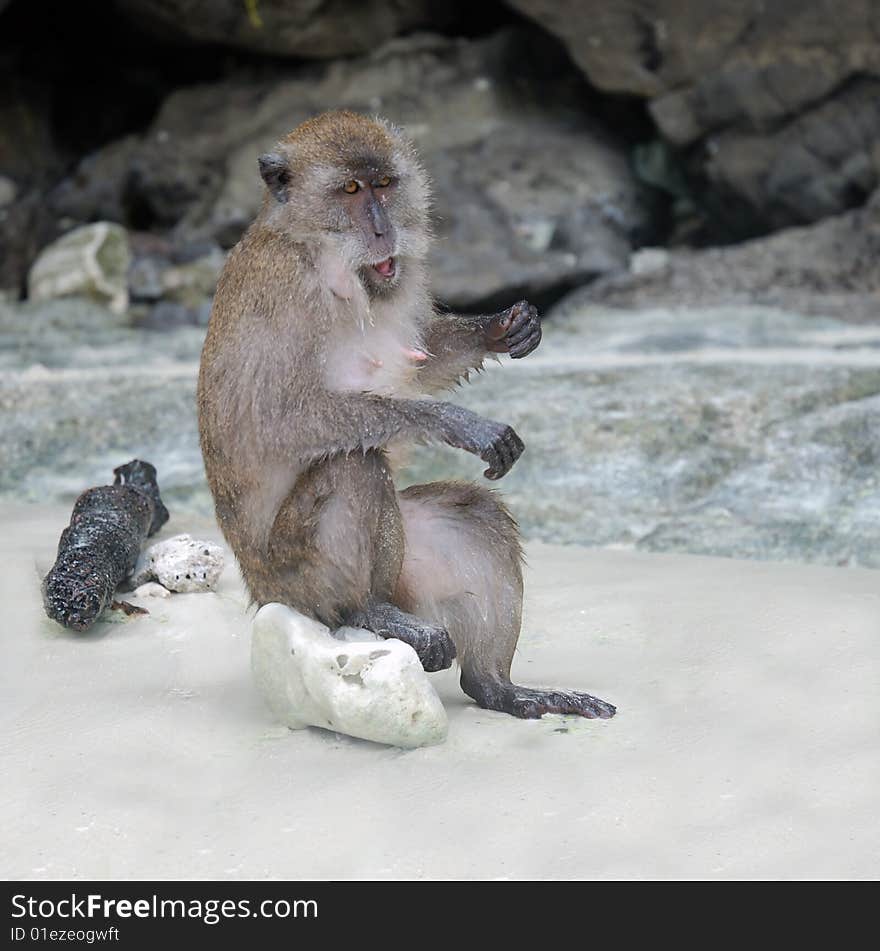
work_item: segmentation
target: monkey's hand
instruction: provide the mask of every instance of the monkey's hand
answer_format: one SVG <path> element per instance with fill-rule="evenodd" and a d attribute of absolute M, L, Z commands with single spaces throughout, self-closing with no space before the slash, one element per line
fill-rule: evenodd
<path fill-rule="evenodd" d="M 537 309 L 526 301 L 520 301 L 504 311 L 491 317 L 485 329 L 487 346 L 490 351 L 498 353 L 509 353 L 512 359 L 520 359 L 535 350 L 539 345 L 542 335 L 541 324 Z"/>
<path fill-rule="evenodd" d="M 480 447 L 478 454 L 483 461 L 489 463 L 489 468 L 484 471 L 483 475 L 490 480 L 496 480 L 502 478 L 513 466 L 524 450 L 524 444 L 513 428 L 508 425 L 487 420 L 485 422 L 487 430 Z"/>
<path fill-rule="evenodd" d="M 485 419 L 461 407 L 450 404 L 442 404 L 444 411 L 442 416 L 445 441 L 452 446 L 475 454 L 490 466 L 483 473 L 489 480 L 501 479 L 512 467 L 524 450 L 524 444 L 512 427 L 502 423 Z"/>

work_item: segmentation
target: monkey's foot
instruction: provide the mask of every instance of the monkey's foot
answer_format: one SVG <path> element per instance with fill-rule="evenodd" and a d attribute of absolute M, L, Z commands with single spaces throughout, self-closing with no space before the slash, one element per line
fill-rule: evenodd
<path fill-rule="evenodd" d="M 444 628 L 432 625 L 415 616 L 402 611 L 394 605 L 387 603 L 381 603 L 370 606 L 346 620 L 352 626 L 365 628 L 386 639 L 391 638 L 398 639 L 411 646 L 416 652 L 425 671 L 432 672 L 449 668 L 456 655 L 455 647 L 448 633 Z"/>
<path fill-rule="evenodd" d="M 456 655 L 455 646 L 447 631 L 443 628 L 420 622 L 410 628 L 398 629 L 395 633 L 387 635 L 383 632 L 379 632 L 381 636 L 394 637 L 412 646 L 419 658 L 425 671 L 432 672 L 450 668 Z"/>
<path fill-rule="evenodd" d="M 483 708 L 500 711 L 519 718 L 530 719 L 540 718 L 545 714 L 561 714 L 578 715 L 587 718 L 610 718 L 616 714 L 616 706 L 588 694 L 574 691 L 540 690 L 509 683 L 490 681 L 475 683 L 462 677 L 461 688 Z"/>

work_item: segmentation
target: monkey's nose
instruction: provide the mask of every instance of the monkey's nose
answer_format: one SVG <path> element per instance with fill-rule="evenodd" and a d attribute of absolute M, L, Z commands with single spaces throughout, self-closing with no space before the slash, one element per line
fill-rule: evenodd
<path fill-rule="evenodd" d="M 388 229 L 388 221 L 384 210 L 379 203 L 374 200 L 371 204 L 369 210 L 369 215 L 375 237 L 383 237 L 386 233 Z"/>

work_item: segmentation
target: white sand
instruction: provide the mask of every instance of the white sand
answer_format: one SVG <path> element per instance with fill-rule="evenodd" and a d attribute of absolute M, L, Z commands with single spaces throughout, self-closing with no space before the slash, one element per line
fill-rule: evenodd
<path fill-rule="evenodd" d="M 65 633 L 42 614 L 38 569 L 48 568 L 68 512 L 37 507 L 0 510 L 3 616 L 2 875 L 8 878 L 367 878 L 866 878 L 880 874 L 880 576 L 875 572 L 531 545 L 527 581 L 527 617 L 514 672 L 523 683 L 583 688 L 618 704 L 618 717 L 605 722 L 553 717 L 527 723 L 480 710 L 461 694 L 452 671 L 434 677 L 449 714 L 449 739 L 441 746 L 406 752 L 315 730 L 291 732 L 274 724 L 249 682 L 249 626 L 235 569 L 227 569 L 217 593 L 142 599 L 152 616 L 107 624 L 86 637 Z M 166 534 L 193 529 L 173 523 Z"/>

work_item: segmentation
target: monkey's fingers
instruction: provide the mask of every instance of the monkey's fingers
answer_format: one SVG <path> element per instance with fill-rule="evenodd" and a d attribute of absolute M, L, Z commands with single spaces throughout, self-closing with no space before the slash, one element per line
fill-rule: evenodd
<path fill-rule="evenodd" d="M 529 307 L 528 313 L 524 315 L 522 319 L 518 321 L 505 338 L 511 358 L 520 359 L 533 351 L 540 344 L 542 337 L 541 323 L 535 307 Z"/>
<path fill-rule="evenodd" d="M 609 719 L 616 714 L 616 707 L 612 704 L 586 693 L 573 691 L 550 691 L 547 696 L 547 712 L 555 712 L 563 714 L 574 714 L 589 718 Z"/>
<path fill-rule="evenodd" d="M 589 694 L 572 691 L 544 691 L 513 685 L 507 712 L 524 719 L 535 719 L 547 714 L 576 715 L 589 719 L 608 719 L 614 716 L 616 712 L 615 706 Z"/>
<path fill-rule="evenodd" d="M 368 629 L 385 638 L 394 638 L 410 645 L 416 652 L 425 670 L 430 672 L 437 671 L 450 667 L 456 655 L 455 645 L 446 629 L 423 621 L 417 617 L 402 611 L 391 603 L 372 603 L 366 609 L 349 613 L 344 619 L 347 624 Z"/>
<path fill-rule="evenodd" d="M 512 447 L 513 453 L 513 461 L 516 461 L 525 449 L 525 444 L 514 430 L 510 428 L 509 441 Z"/>
<path fill-rule="evenodd" d="M 546 714 L 576 715 L 591 719 L 595 718 L 606 719 L 613 717 L 617 711 L 615 706 L 586 693 L 564 690 L 545 690 L 527 687 L 511 683 L 500 683 L 496 680 L 484 680 L 467 687 L 462 683 L 465 691 L 476 700 L 479 705 L 487 709 L 498 710 L 523 719 L 537 719 Z"/>
<path fill-rule="evenodd" d="M 497 455 L 494 451 L 487 451 L 480 456 L 482 460 L 489 463 L 489 467 L 483 471 L 484 477 L 491 480 L 496 480 L 500 478 L 505 474 L 506 470 L 502 471 L 502 465 Z"/>
<path fill-rule="evenodd" d="M 527 300 L 520 300 L 510 307 L 507 312 L 512 322 L 514 322 L 519 319 L 524 315 L 527 315 L 531 307 L 531 306 Z"/>
<path fill-rule="evenodd" d="M 434 672 L 447 669 L 451 666 L 456 656 L 456 648 L 447 632 L 443 630 L 440 636 L 433 637 L 416 650 L 425 672 Z"/>
<path fill-rule="evenodd" d="M 511 308 L 509 315 L 509 323 L 507 331 L 507 338 L 509 339 L 517 335 L 523 330 L 537 319 L 537 309 L 533 306 L 524 301 Z"/>
<path fill-rule="evenodd" d="M 487 346 L 490 351 L 498 353 L 510 352 L 513 341 L 528 333 L 530 328 L 538 321 L 537 309 L 524 300 L 518 302 L 503 312 L 494 315 L 486 326 L 485 331 Z"/>
<path fill-rule="evenodd" d="M 509 470 L 512 464 L 506 457 L 501 448 L 497 447 L 493 447 L 482 456 L 483 460 L 489 463 L 489 468 L 484 471 L 484 476 L 491 480 L 497 480 L 503 477 Z"/>
<path fill-rule="evenodd" d="M 407 643 L 414 648 L 425 671 L 434 672 L 450 668 L 456 656 L 456 649 L 447 629 L 424 624 L 415 626 L 411 628 L 399 628 L 394 636 Z"/>
<path fill-rule="evenodd" d="M 524 450 L 524 444 L 512 427 L 505 427 L 482 456 L 483 460 L 489 463 L 489 468 L 484 471 L 484 476 L 491 480 L 496 480 L 501 478 L 510 470 Z"/>
<path fill-rule="evenodd" d="M 520 359 L 526 356 L 535 350 L 540 344 L 542 337 L 541 327 L 538 327 L 514 345 L 510 346 L 509 354 L 512 359 Z"/>
<path fill-rule="evenodd" d="M 536 308 L 530 307 L 528 312 L 521 315 L 512 325 L 506 336 L 508 342 L 515 341 L 525 336 L 537 326 L 540 326 L 540 320 L 538 316 Z"/>

